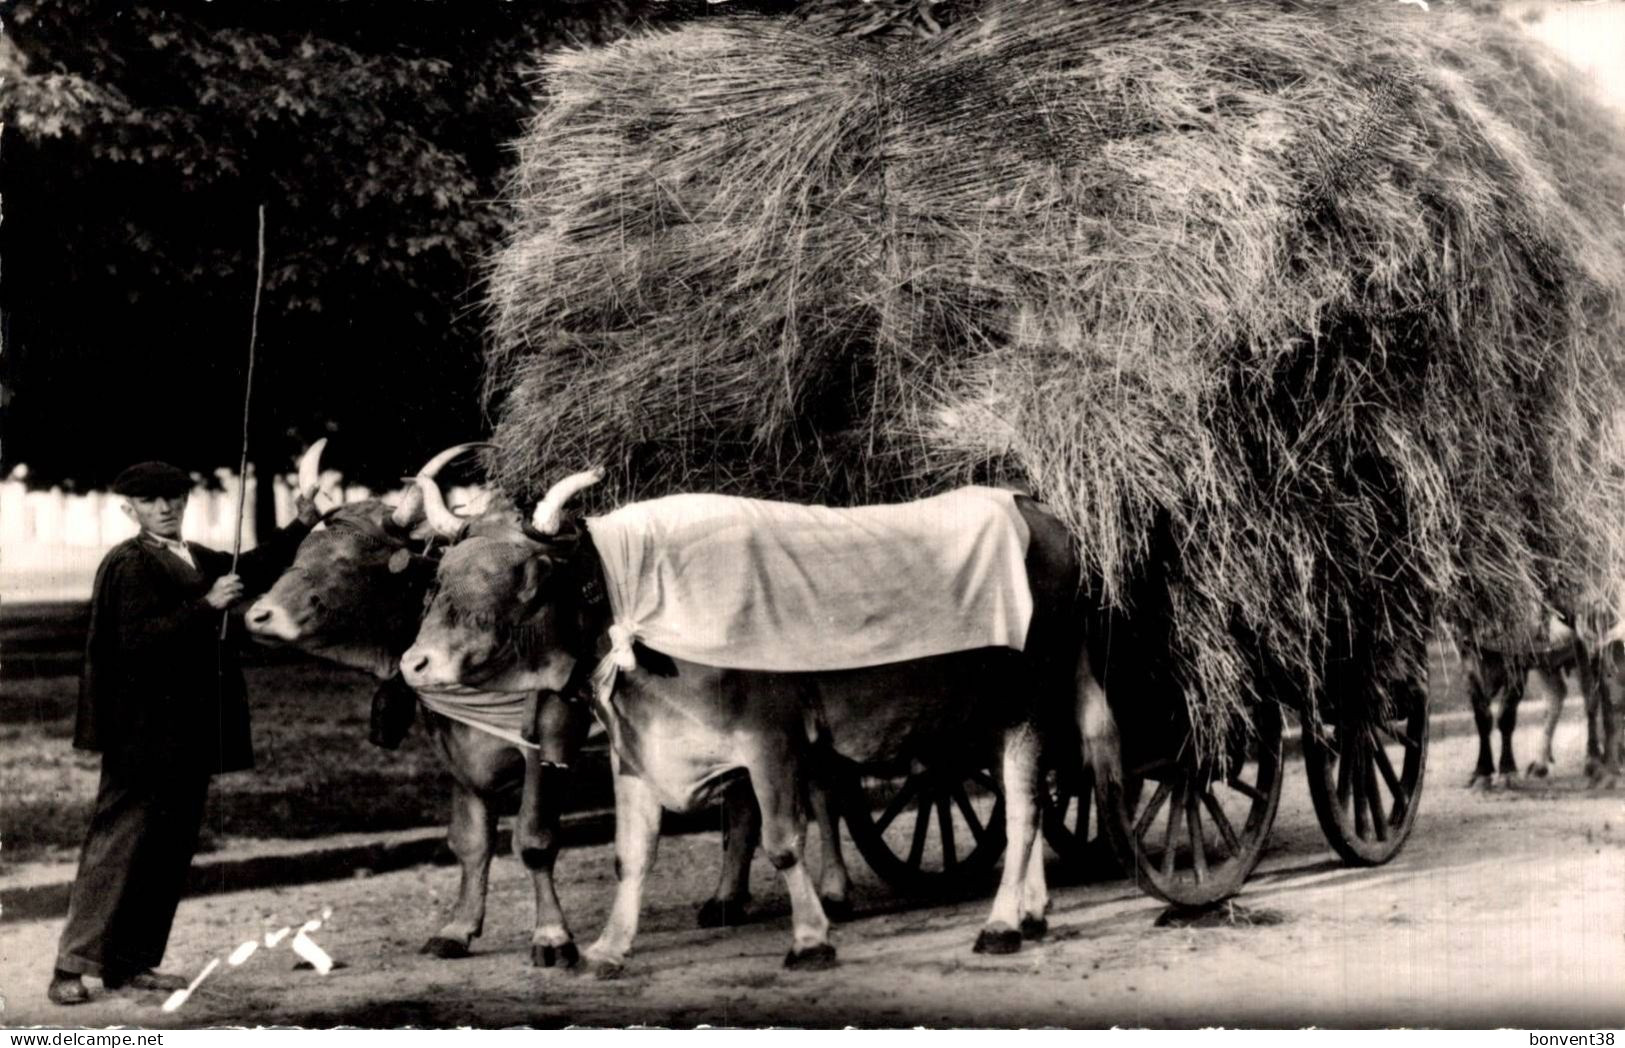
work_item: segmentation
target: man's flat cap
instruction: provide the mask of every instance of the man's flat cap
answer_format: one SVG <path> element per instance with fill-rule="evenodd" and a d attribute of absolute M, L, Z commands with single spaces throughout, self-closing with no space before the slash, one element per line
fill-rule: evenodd
<path fill-rule="evenodd" d="M 119 474 L 114 481 L 112 490 L 115 494 L 137 498 L 171 498 L 190 492 L 193 486 L 193 480 L 189 474 L 167 463 L 156 461 L 150 461 L 132 465 Z"/>

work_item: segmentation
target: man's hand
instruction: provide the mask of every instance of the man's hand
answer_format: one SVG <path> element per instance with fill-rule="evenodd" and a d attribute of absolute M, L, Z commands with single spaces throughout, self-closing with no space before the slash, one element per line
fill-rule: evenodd
<path fill-rule="evenodd" d="M 312 527 L 321 520 L 321 512 L 317 505 L 313 494 L 308 496 L 302 493 L 295 495 L 295 507 L 297 519 L 307 527 Z"/>
<path fill-rule="evenodd" d="M 204 598 L 205 602 L 211 607 L 217 610 L 225 610 L 243 597 L 244 587 L 239 575 L 229 574 L 216 579 Z"/>

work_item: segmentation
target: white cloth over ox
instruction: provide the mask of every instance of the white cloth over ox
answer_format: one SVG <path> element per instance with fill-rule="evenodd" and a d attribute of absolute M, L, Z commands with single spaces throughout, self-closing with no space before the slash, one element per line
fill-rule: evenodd
<path fill-rule="evenodd" d="M 588 518 L 589 533 L 601 559 L 612 613 L 611 650 L 594 674 L 598 700 L 607 706 L 618 671 L 634 667 L 633 641 L 675 658 L 719 668 L 788 672 L 861 668 L 987 647 L 1024 648 L 1034 605 L 1024 565 L 1030 534 L 1009 490 L 969 487 L 911 503 L 844 510 L 695 493 L 631 504 L 602 517 Z"/>

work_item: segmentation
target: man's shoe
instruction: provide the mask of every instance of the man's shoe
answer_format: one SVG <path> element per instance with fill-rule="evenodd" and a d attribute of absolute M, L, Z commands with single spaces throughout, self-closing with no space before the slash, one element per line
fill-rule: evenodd
<path fill-rule="evenodd" d="M 171 991 L 186 988 L 189 984 L 187 980 L 181 976 L 157 972 L 149 969 L 128 975 L 105 975 L 103 981 L 105 987 L 110 990 L 129 989 L 148 991 Z"/>
<path fill-rule="evenodd" d="M 48 998 L 52 1003 L 63 1006 L 86 1003 L 90 998 L 89 992 L 84 984 L 80 975 L 71 973 L 54 973 L 47 991 Z"/>

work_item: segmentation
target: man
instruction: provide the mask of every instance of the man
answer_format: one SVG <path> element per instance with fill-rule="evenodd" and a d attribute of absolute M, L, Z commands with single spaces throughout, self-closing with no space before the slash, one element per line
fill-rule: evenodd
<path fill-rule="evenodd" d="M 163 990 L 181 988 L 187 980 L 153 971 L 161 960 L 197 842 L 210 776 L 253 767 L 245 687 L 232 641 L 218 641 L 223 614 L 246 594 L 267 587 L 291 560 L 300 541 L 319 517 L 313 502 L 300 496 L 297 522 L 242 557 L 234 575 L 229 555 L 181 540 L 181 526 L 192 481 L 188 474 L 163 462 L 144 462 L 123 471 L 112 487 L 141 531 L 106 555 L 96 576 L 74 745 L 102 753 L 101 779 L 47 997 L 61 1006 L 89 1000 L 82 975 L 98 976 L 107 989 Z"/>

